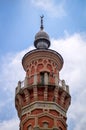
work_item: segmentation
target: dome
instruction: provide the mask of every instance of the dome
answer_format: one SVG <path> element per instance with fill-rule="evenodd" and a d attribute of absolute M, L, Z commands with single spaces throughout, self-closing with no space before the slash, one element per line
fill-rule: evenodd
<path fill-rule="evenodd" d="M 45 31 L 41 30 L 35 35 L 35 40 L 37 40 L 41 38 L 49 40 L 49 36 Z"/>
<path fill-rule="evenodd" d="M 47 48 L 48 49 L 50 45 L 49 35 L 43 30 L 40 30 L 35 36 L 34 46 L 39 49 L 42 48 Z"/>
<path fill-rule="evenodd" d="M 44 29 L 43 24 L 43 17 L 45 16 L 41 16 L 41 24 L 40 31 L 35 35 L 34 46 L 38 49 L 48 49 L 50 45 L 49 35 L 42 29 Z"/>

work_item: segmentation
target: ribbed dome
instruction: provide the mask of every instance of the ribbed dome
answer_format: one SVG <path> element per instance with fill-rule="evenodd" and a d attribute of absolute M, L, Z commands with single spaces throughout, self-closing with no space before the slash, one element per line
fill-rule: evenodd
<path fill-rule="evenodd" d="M 42 48 L 47 49 L 49 48 L 50 44 L 49 36 L 44 30 L 40 30 L 35 36 L 34 46 L 38 49 Z"/>
<path fill-rule="evenodd" d="M 49 40 L 49 36 L 45 31 L 41 30 L 35 35 L 35 40 L 37 40 L 41 38 L 43 38 Z"/>

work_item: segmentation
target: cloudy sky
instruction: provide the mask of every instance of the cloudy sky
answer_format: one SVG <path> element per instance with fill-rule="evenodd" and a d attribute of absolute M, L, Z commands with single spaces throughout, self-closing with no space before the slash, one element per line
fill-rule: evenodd
<path fill-rule="evenodd" d="M 35 34 L 39 31 L 40 27 L 40 15 L 44 14 L 44 25 L 45 31 L 49 34 L 51 41 L 51 46 L 50 48 L 55 50 L 61 54 L 63 56 L 64 60 L 64 65 L 62 70 L 61 71 L 60 75 L 60 79 L 65 79 L 67 84 L 70 86 L 70 93 L 72 97 L 72 102 L 67 114 L 68 118 L 67 122 L 68 126 L 68 130 L 85 130 L 86 128 L 86 56 L 86 4 L 86 0 L 31 0 L 0 0 L 0 130 L 19 130 L 19 120 L 17 117 L 17 113 L 15 109 L 14 101 L 15 95 L 15 88 L 17 85 L 18 80 L 23 80 L 25 76 L 25 73 L 23 69 L 21 64 L 21 60 L 24 54 L 30 50 L 34 49 L 33 43 Z"/>

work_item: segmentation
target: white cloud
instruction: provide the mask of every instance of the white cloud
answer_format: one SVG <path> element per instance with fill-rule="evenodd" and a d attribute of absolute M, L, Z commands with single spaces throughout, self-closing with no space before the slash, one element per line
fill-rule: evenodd
<path fill-rule="evenodd" d="M 19 130 L 19 120 L 16 118 L 10 120 L 4 121 L 1 123 L 0 124 L 0 130 Z"/>
<path fill-rule="evenodd" d="M 8 54 L 2 58 L 1 72 L 2 74 L 0 76 L 0 83 L 1 85 L 5 84 L 3 88 L 5 92 L 6 91 L 9 90 L 9 92 L 13 93 L 15 88 L 17 84 L 15 84 L 19 81 L 17 80 L 24 80 L 25 75 L 22 65 L 21 61 L 23 56 L 25 56 L 23 55 L 34 47 L 30 47 L 30 48 L 20 52 L 16 54 Z"/>
<path fill-rule="evenodd" d="M 68 125 L 69 130 L 75 130 L 78 129 L 78 130 L 85 129 L 86 127 L 86 76 L 85 78 L 86 72 L 86 57 L 85 59 L 86 53 L 86 35 L 80 34 L 73 34 L 75 35 L 65 37 L 64 39 L 60 39 L 58 40 L 54 39 L 52 40 L 52 44 L 51 48 L 52 48 L 57 51 L 63 56 L 64 60 L 64 64 L 63 68 L 61 72 L 61 78 L 62 78 L 66 80 L 70 87 L 70 92 L 72 96 L 72 102 L 68 112 L 68 123 L 71 122 L 75 122 L 74 127 L 75 125 L 74 129 L 71 123 L 72 128 L 69 126 Z"/>
<path fill-rule="evenodd" d="M 56 4 L 54 0 L 31 0 L 32 4 L 37 7 L 41 9 L 42 9 L 47 12 L 48 15 L 49 13 L 49 16 L 58 17 L 62 17 L 66 15 L 66 12 L 64 8 L 64 2 L 65 4 L 64 0 L 61 0 L 59 3 L 57 0 L 58 4 Z"/>
<path fill-rule="evenodd" d="M 25 53 L 33 48 L 34 47 L 30 47 L 30 48 L 15 54 L 8 54 L 2 57 L 0 61 L 1 62 L 0 71 L 0 121 L 4 120 L 5 118 L 8 119 L 9 119 L 15 115 L 11 115 L 14 114 L 15 114 L 15 110 L 13 110 L 15 105 L 14 106 L 15 93 L 15 89 L 19 80 L 22 80 L 20 81 L 24 80 L 25 76 L 25 73 L 22 66 L 21 61 L 21 60 Z"/>
<path fill-rule="evenodd" d="M 66 37 L 62 39 L 53 39 L 51 40 L 52 42 L 51 48 L 55 50 L 61 54 L 63 56 L 64 60 L 64 65 L 62 70 L 60 74 L 61 79 L 65 79 L 67 83 L 70 87 L 70 92 L 72 96 L 72 102 L 68 112 L 68 129 L 70 130 L 74 130 L 79 129 L 77 130 L 85 129 L 86 127 L 86 100 L 85 102 L 86 96 L 86 83 L 85 79 L 86 71 L 86 57 L 85 59 L 86 53 L 86 35 L 83 36 L 82 34 L 75 34 L 71 36 L 69 35 Z M 23 56 L 27 51 L 26 49 L 25 51 L 23 51 L 11 56 L 3 57 L 4 60 L 5 58 L 5 61 L 3 61 L 1 67 L 0 84 L 3 84 L 4 87 L 0 88 L 5 90 L 3 91 L 7 91 L 8 89 L 8 93 L 12 96 L 9 97 L 13 97 L 16 85 L 18 80 L 23 80 L 25 76 L 24 70 L 22 68 L 21 63 L 21 59 Z M 4 121 L 1 123 L 0 124 L 0 130 L 5 130 L 3 129 L 10 130 L 14 130 L 14 128 L 17 130 L 19 126 L 18 127 L 18 122 L 13 119 L 9 121 Z M 75 123 L 70 125 L 72 126 L 69 125 L 71 121 L 71 124 L 72 122 Z M 73 124 L 74 126 L 74 128 L 73 129 Z M 3 81 L 4 78 L 4 83 Z M 9 92 L 10 90 L 10 94 Z M 3 113 L 3 110 L 2 111 Z M 4 117 L 4 114 L 3 115 Z"/>

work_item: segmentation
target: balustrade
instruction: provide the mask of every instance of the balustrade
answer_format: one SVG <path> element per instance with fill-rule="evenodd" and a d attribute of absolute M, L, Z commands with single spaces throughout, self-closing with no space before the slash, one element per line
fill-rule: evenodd
<path fill-rule="evenodd" d="M 50 85 L 54 85 L 58 87 L 61 88 L 68 93 L 69 93 L 69 87 L 70 86 L 66 85 L 65 80 L 61 80 L 57 78 L 59 77 L 55 76 L 52 77 L 56 80 L 55 81 L 54 84 L 51 83 L 53 82 L 50 82 L 49 78 L 51 77 L 49 75 L 46 71 L 44 74 L 44 83 L 42 84 L 41 79 L 39 80 L 41 81 L 38 81 L 38 77 L 40 77 L 40 74 L 36 74 L 30 77 L 25 77 L 25 80 L 24 81 L 20 81 L 18 82 L 18 86 L 16 88 L 16 95 L 20 90 L 22 88 L 29 87 L 33 85 L 41 85 L 39 86 L 44 85 Z"/>

